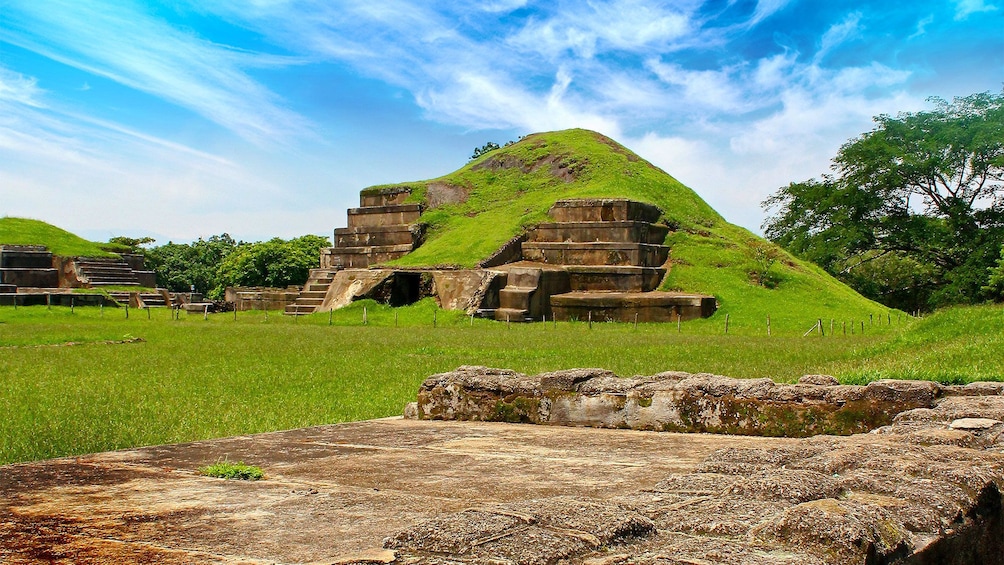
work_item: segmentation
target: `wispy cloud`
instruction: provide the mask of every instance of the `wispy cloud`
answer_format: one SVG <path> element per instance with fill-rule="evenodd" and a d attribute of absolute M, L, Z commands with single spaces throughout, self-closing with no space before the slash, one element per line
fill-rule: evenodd
<path fill-rule="evenodd" d="M 820 46 L 815 56 L 816 63 L 820 61 L 835 48 L 840 45 L 857 36 L 860 31 L 860 23 L 863 15 L 859 12 L 855 12 L 846 16 L 843 21 L 830 27 L 822 36 L 820 42 Z"/>
<path fill-rule="evenodd" d="M 549 17 L 531 20 L 517 33 L 509 38 L 509 43 L 522 51 L 534 51 L 553 59 L 567 52 L 583 58 L 591 58 L 599 51 L 640 51 L 652 48 L 663 49 L 692 30 L 691 18 L 685 2 L 673 10 L 638 0 L 620 0 L 605 2 L 591 2 L 573 9 L 559 11 Z"/>
<path fill-rule="evenodd" d="M 997 11 L 999 7 L 992 4 L 988 4 L 983 0 L 955 0 L 955 8 L 956 6 L 955 17 L 956 20 L 964 20 L 973 14 Z"/>
<path fill-rule="evenodd" d="M 754 13 L 748 25 L 752 26 L 758 24 L 772 15 L 786 7 L 789 3 L 790 0 L 758 0 Z"/>
<path fill-rule="evenodd" d="M 925 34 L 928 26 L 935 21 L 934 15 L 928 15 L 917 22 L 916 27 L 914 33 L 910 35 L 907 39 L 911 40 L 916 38 L 921 37 Z"/>
<path fill-rule="evenodd" d="M 4 27 L 0 29 L 0 39 L 66 64 L 185 107 L 247 138 L 259 141 L 290 136 L 308 130 L 308 121 L 284 107 L 279 98 L 241 69 L 261 64 L 253 55 L 210 42 L 191 33 L 178 30 L 130 3 L 113 5 L 69 0 L 53 0 L 45 2 L 14 2 L 5 6 Z"/>
<path fill-rule="evenodd" d="M 40 92 L 35 78 L 25 76 L 0 66 L 0 101 L 4 101 L 31 106 L 40 106 L 38 99 Z"/>

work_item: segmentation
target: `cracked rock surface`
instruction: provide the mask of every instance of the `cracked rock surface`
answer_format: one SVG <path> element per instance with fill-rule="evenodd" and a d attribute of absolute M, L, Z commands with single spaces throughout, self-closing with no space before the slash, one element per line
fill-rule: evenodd
<path fill-rule="evenodd" d="M 997 385 L 951 387 L 890 383 L 839 396 L 830 380 L 817 376 L 796 385 L 772 385 L 759 380 L 735 384 L 712 377 L 670 373 L 629 380 L 593 370 L 549 375 L 548 381 L 497 370 L 474 378 L 484 390 L 519 392 L 580 389 L 596 394 L 685 389 L 722 397 L 739 393 L 774 398 L 845 398 L 909 396 L 922 404 L 887 416 L 886 423 L 860 434 L 785 438 L 478 422 L 385 419 L 175 445 L 150 447 L 0 467 L 0 563 L 136 563 L 545 564 L 759 565 L 874 564 L 1004 564 L 1004 422 L 1004 397 Z M 256 483 L 200 477 L 196 468 L 223 458 L 262 466 L 267 478 Z"/>

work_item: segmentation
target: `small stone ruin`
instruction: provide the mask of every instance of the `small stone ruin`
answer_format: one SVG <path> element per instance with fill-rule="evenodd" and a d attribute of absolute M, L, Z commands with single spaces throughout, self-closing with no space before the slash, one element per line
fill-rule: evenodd
<path fill-rule="evenodd" d="M 59 304 L 64 306 L 104 303 L 104 295 L 71 293 L 74 288 L 128 287 L 156 288 L 155 272 L 146 269 L 142 255 L 123 254 L 118 257 L 65 257 L 53 255 L 44 245 L 0 245 L 0 305 L 15 305 Z M 134 306 L 163 306 L 171 300 L 165 289 L 152 292 L 134 292 L 116 290 L 106 293 L 116 301 Z"/>
<path fill-rule="evenodd" d="M 713 296 L 657 291 L 668 271 L 670 248 L 663 244 L 671 228 L 659 222 L 663 211 L 650 204 L 623 199 L 577 199 L 557 201 L 548 213 L 554 221 L 537 225 L 502 246 L 475 269 L 389 268 L 381 265 L 408 254 L 422 244 L 425 233 L 421 218 L 425 206 L 408 202 L 410 187 L 362 192 L 360 207 L 348 210 L 348 227 L 335 230 L 335 245 L 321 251 L 320 267 L 314 270 L 296 301 L 285 309 L 287 314 L 296 315 L 339 308 L 359 298 L 374 298 L 397 307 L 427 296 L 434 296 L 443 308 L 464 310 L 470 314 L 510 322 L 542 320 L 573 320 L 663 322 L 688 320 L 712 315 L 717 307 Z"/>

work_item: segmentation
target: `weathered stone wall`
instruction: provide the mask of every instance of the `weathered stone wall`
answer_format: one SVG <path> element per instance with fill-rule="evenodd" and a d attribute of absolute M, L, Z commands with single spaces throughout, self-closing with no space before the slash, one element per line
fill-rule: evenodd
<path fill-rule="evenodd" d="M 805 376 L 797 385 L 778 384 L 769 379 L 737 379 L 715 375 L 667 372 L 645 377 L 622 378 L 604 369 L 579 369 L 529 376 L 508 370 L 463 366 L 452 372 L 434 375 L 422 383 L 417 402 L 409 408 L 408 415 L 422 419 L 453 419 L 685 432 L 701 432 L 780 437 L 806 437 L 819 434 L 846 435 L 866 432 L 890 424 L 896 415 L 916 408 L 933 409 L 942 398 L 961 395 L 1000 394 L 1004 387 L 983 383 L 961 387 L 945 387 L 930 381 L 880 380 L 864 386 L 839 385 L 831 376 Z"/>
<path fill-rule="evenodd" d="M 236 311 L 261 310 L 283 310 L 288 305 L 294 303 L 299 293 L 298 288 L 288 289 L 262 287 L 226 287 L 225 292 L 225 302 L 234 304 Z"/>
<path fill-rule="evenodd" d="M 578 497 L 557 497 L 477 507 L 421 521 L 387 539 L 384 546 L 398 551 L 396 563 L 431 563 L 444 554 L 462 564 L 502 558 L 507 563 L 589 563 L 609 565 L 755 564 L 760 565 L 1004 565 L 1004 382 L 951 386 L 919 381 L 878 381 L 865 386 L 842 386 L 829 376 L 805 376 L 796 385 L 779 385 L 767 379 L 738 380 L 719 376 L 673 372 L 624 380 L 602 369 L 581 369 L 529 376 L 502 369 L 464 367 L 428 378 L 406 413 L 412 417 L 527 422 L 568 425 L 804 436 L 822 432 L 854 435 L 772 440 L 761 447 L 729 447 L 718 449 L 690 472 L 670 474 L 649 489 L 602 501 Z"/>

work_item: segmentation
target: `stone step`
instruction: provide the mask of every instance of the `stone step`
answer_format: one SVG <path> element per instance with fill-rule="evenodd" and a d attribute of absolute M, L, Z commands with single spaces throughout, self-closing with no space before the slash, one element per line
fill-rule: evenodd
<path fill-rule="evenodd" d="M 140 286 L 139 282 L 134 279 L 105 278 L 101 279 L 89 279 L 89 284 L 92 286 Z"/>
<path fill-rule="evenodd" d="M 5 294 L 12 294 L 17 292 L 17 286 L 12 284 L 0 284 L 0 293 Z"/>
<path fill-rule="evenodd" d="M 524 260 L 560 265 L 628 265 L 648 267 L 660 266 L 668 259 L 669 246 L 641 243 L 597 242 L 583 243 L 548 242 L 523 242 L 522 251 Z"/>
<path fill-rule="evenodd" d="M 45 269 L 39 268 L 4 268 L 0 269 L 0 283 L 19 287 L 34 288 L 55 288 L 59 286 L 58 270 L 50 267 Z"/>
<path fill-rule="evenodd" d="M 323 299 L 326 294 L 326 287 L 325 290 L 312 290 L 302 291 L 299 295 L 298 300 L 299 298 L 306 299 Z M 310 286 L 316 286 L 315 284 Z"/>
<path fill-rule="evenodd" d="M 335 248 L 370 246 L 403 245 L 413 245 L 418 242 L 421 232 L 418 224 L 398 224 L 400 225 L 377 226 L 363 226 L 335 229 Z"/>
<path fill-rule="evenodd" d="M 0 247 L 0 268 L 20 268 L 33 269 L 38 268 L 45 269 L 53 267 L 52 260 L 52 255 L 49 251 L 42 249 L 6 246 Z"/>
<path fill-rule="evenodd" d="M 381 189 L 376 191 L 368 192 L 364 191 L 360 193 L 360 206 L 365 207 L 386 206 L 403 204 L 404 202 L 412 192 L 412 188 L 392 188 L 390 189 Z"/>
<path fill-rule="evenodd" d="M 311 292 L 318 292 L 325 293 L 330 286 L 332 278 L 325 281 L 320 281 L 312 283 L 307 284 L 305 287 L 304 293 Z"/>
<path fill-rule="evenodd" d="M 716 299 L 712 296 L 694 294 L 654 291 L 656 292 L 574 292 L 550 296 L 550 303 L 553 314 L 558 320 L 587 320 L 591 315 L 592 321 L 647 322 L 667 322 L 684 321 L 711 316 L 717 308 Z"/>
<path fill-rule="evenodd" d="M 318 298 L 298 297 L 294 303 L 295 305 L 304 306 L 310 306 L 315 308 L 320 306 L 323 302 L 323 297 Z"/>
<path fill-rule="evenodd" d="M 167 304 L 162 294 L 156 293 L 141 293 L 139 296 L 144 305 L 148 307 L 165 307 Z"/>
<path fill-rule="evenodd" d="M 519 309 L 499 308 L 494 311 L 495 320 L 517 323 L 521 323 L 533 321 L 527 310 Z"/>
<path fill-rule="evenodd" d="M 408 224 L 417 222 L 422 212 L 422 206 L 418 204 L 400 204 L 402 205 L 377 206 L 354 208 L 347 210 L 348 228 L 366 226 L 386 226 Z"/>
<path fill-rule="evenodd" d="M 524 310 L 528 312 L 532 306 L 530 305 L 532 294 L 537 291 L 536 287 L 532 288 L 516 288 L 507 286 L 499 291 L 499 300 L 500 308 L 514 310 Z"/>
<path fill-rule="evenodd" d="M 573 242 L 577 243 L 596 242 L 613 242 L 663 244 L 669 231 L 667 226 L 638 221 L 626 220 L 624 221 L 602 221 L 551 223 L 541 224 L 529 232 L 529 240 L 533 242 Z"/>
<path fill-rule="evenodd" d="M 622 221 L 640 221 L 650 223 L 656 223 L 662 215 L 662 211 L 654 205 L 625 199 L 571 199 L 557 201 L 548 212 L 549 216 L 558 222 L 599 222 Z"/>
<path fill-rule="evenodd" d="M 342 248 L 327 248 L 321 250 L 321 264 L 346 268 L 366 268 L 372 265 L 390 261 L 401 257 L 412 251 L 413 247 L 409 245 L 395 245 L 391 246 L 350 247 Z"/>
<path fill-rule="evenodd" d="M 569 285 L 571 291 L 602 291 L 643 292 L 655 290 L 665 276 L 666 270 L 659 267 L 580 265 L 570 265 L 565 268 L 569 274 Z"/>
<path fill-rule="evenodd" d="M 314 313 L 316 311 L 316 307 L 312 306 L 297 304 L 290 304 L 292 305 L 287 305 L 284 311 L 284 315 L 306 315 Z"/>
<path fill-rule="evenodd" d="M 537 288 L 542 272 L 542 268 L 522 267 L 514 267 L 508 270 L 507 287 L 524 288 L 534 289 Z"/>

